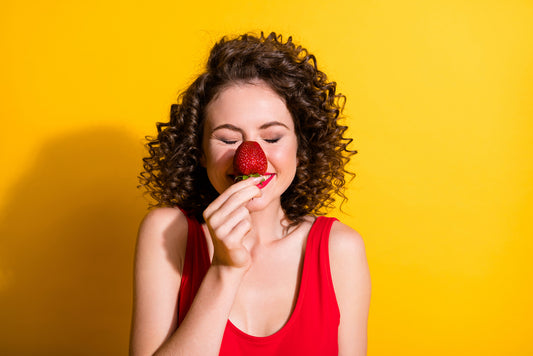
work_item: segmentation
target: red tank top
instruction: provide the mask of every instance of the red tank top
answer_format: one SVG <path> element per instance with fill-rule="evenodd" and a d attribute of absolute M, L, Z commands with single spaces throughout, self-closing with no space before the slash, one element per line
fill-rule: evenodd
<path fill-rule="evenodd" d="M 270 336 L 258 337 L 247 334 L 239 329 L 228 320 L 221 345 L 220 356 L 235 356 L 292 355 L 321 356 L 338 355 L 338 330 L 340 315 L 331 278 L 329 259 L 328 244 L 330 229 L 336 218 L 318 217 L 311 228 L 307 239 L 299 293 L 295 308 L 287 323 L 278 331 Z M 178 325 L 182 322 L 210 265 L 206 239 L 200 224 L 193 218 L 188 217 L 188 238 L 178 301 Z"/>

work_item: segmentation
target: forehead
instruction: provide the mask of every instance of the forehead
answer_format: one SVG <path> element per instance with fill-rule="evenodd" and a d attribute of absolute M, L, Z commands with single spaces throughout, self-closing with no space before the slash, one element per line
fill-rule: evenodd
<path fill-rule="evenodd" d="M 275 120 L 281 122 L 293 130 L 294 126 L 292 117 L 286 106 L 285 101 L 266 84 L 262 82 L 254 82 L 252 83 L 245 83 L 233 84 L 222 89 L 214 99 L 210 102 L 206 108 L 206 126 L 217 126 L 223 124 L 232 124 L 240 127 L 255 126 L 260 126 L 266 122 Z"/>

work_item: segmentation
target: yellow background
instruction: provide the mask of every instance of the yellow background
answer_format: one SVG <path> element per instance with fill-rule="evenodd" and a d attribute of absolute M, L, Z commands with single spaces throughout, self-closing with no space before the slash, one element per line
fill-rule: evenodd
<path fill-rule="evenodd" d="M 349 98 L 345 111 L 358 154 L 350 166 L 358 175 L 349 188 L 346 214 L 337 215 L 359 231 L 365 239 L 373 281 L 373 294 L 369 324 L 369 355 L 532 355 L 533 163 L 533 2 L 524 0 L 286 1 L 67 1 L 6 0 L 0 9 L 0 128 L 0 355 L 115 355 L 126 354 L 130 319 L 133 250 L 137 226 L 146 210 L 146 201 L 136 186 L 143 153 L 143 135 L 155 134 L 155 122 L 167 120 L 169 106 L 200 70 L 210 47 L 223 34 L 274 30 L 292 37 L 317 55 L 319 65 Z"/>

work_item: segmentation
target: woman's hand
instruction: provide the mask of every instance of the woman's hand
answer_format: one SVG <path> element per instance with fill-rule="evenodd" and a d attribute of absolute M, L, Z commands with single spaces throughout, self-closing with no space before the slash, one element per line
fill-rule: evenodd
<path fill-rule="evenodd" d="M 250 254 L 243 244 L 244 237 L 252 228 L 250 213 L 245 205 L 254 198 L 261 196 L 261 191 L 256 185 L 262 181 L 263 177 L 254 177 L 234 184 L 227 189 L 208 206 L 203 214 L 214 245 L 214 254 L 212 264 L 237 268 L 247 271 L 250 266 L 251 260 Z"/>

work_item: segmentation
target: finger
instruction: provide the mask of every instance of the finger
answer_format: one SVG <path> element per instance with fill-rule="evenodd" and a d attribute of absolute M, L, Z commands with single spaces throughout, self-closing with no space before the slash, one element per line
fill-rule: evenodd
<path fill-rule="evenodd" d="M 220 214 L 213 216 L 210 222 L 211 228 L 218 239 L 223 239 L 233 231 L 237 225 L 244 221 L 250 222 L 250 217 L 248 209 L 244 206 L 240 206 L 229 214 L 227 216 Z"/>
<path fill-rule="evenodd" d="M 210 216 L 212 212 L 218 210 L 227 199 L 234 194 L 239 191 L 245 189 L 249 187 L 255 186 L 260 183 L 264 179 L 261 177 L 253 177 L 242 181 L 241 181 L 232 185 L 216 198 L 207 208 L 204 213 L 204 218 L 206 217 L 205 215 Z"/>
<path fill-rule="evenodd" d="M 213 206 L 209 206 L 204 212 L 204 217 L 206 221 L 210 226 L 214 228 L 220 225 L 224 222 L 230 219 L 233 213 L 240 208 L 245 206 L 253 197 L 257 195 L 257 188 L 252 186 L 236 192 L 225 200 L 218 208 L 217 210 L 213 210 Z"/>
<path fill-rule="evenodd" d="M 252 199 L 256 197 L 261 196 L 261 191 L 256 186 L 251 186 L 239 191 L 238 191 L 233 194 L 223 203 L 219 209 L 221 214 L 228 215 L 235 210 L 242 206 L 246 206 Z"/>
<path fill-rule="evenodd" d="M 239 222 L 231 232 L 228 236 L 227 246 L 231 246 L 229 250 L 231 257 L 232 264 L 238 267 L 245 266 L 249 261 L 251 257 L 250 253 L 243 243 L 243 239 L 246 235 L 251 229 L 252 225 L 250 220 L 246 219 Z"/>
<path fill-rule="evenodd" d="M 248 185 L 228 195 L 220 196 L 212 203 L 208 206 L 204 212 L 204 219 L 207 221 L 211 221 L 216 215 L 220 219 L 224 219 L 234 210 L 241 206 L 243 206 L 253 198 L 261 196 L 262 192 L 256 185 Z"/>
<path fill-rule="evenodd" d="M 216 210 L 220 208 L 228 198 L 239 192 L 243 190 L 248 189 L 255 187 L 262 181 L 262 177 L 255 177 L 239 182 L 231 186 L 227 189 L 218 197 L 211 203 L 213 209 Z"/>
<path fill-rule="evenodd" d="M 252 227 L 252 224 L 250 219 L 243 219 L 236 224 L 228 236 L 228 241 L 233 243 L 237 243 L 241 245 L 244 237 L 247 233 L 251 231 Z"/>

